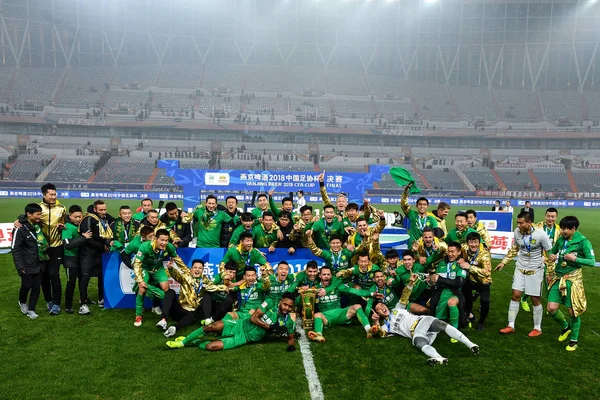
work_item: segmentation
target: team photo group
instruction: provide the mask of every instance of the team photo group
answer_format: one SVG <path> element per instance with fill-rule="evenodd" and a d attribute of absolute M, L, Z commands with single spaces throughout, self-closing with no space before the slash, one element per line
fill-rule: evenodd
<path fill-rule="evenodd" d="M 485 351 L 466 336 L 470 328 L 492 335 L 510 335 L 518 331 L 515 322 L 520 309 L 531 313 L 533 321 L 528 337 L 542 336 L 542 318 L 553 318 L 562 328 L 558 339 L 568 352 L 577 350 L 582 316 L 587 308 L 582 267 L 594 267 L 595 257 L 591 242 L 578 231 L 580 221 L 574 216 L 559 216 L 557 208 L 548 208 L 537 222 L 530 204 L 517 213 L 513 244 L 505 257 L 493 269 L 490 236 L 475 210 L 460 210 L 450 215 L 451 206 L 441 201 L 432 211 L 428 199 L 420 196 L 412 207 L 408 197 L 419 192 L 408 174 L 400 202 L 408 235 L 406 250 L 384 247 L 379 241 L 387 224 L 385 213 L 368 202 L 353 203 L 342 192 L 331 202 L 321 173 L 319 179 L 322 204 L 318 210 L 307 204 L 302 191 L 276 204 L 273 191 L 256 195 L 249 213 L 240 210 L 237 198 L 230 195 L 222 205 L 212 193 L 188 214 L 172 202 L 156 206 L 151 199 L 143 199 L 137 211 L 124 204 L 113 218 L 103 200 L 66 207 L 59 202 L 55 185 L 48 183 L 41 186 L 42 201 L 26 205 L 23 214 L 15 217 L 11 253 L 21 281 L 18 298 L 21 313 L 33 320 L 39 317 L 38 299 L 42 293 L 48 315 L 66 313 L 92 317 L 93 306 L 104 307 L 103 253 L 119 252 L 121 261 L 134 277 L 135 309 L 133 324 L 137 328 L 149 320 L 163 332 L 168 349 L 195 347 L 210 351 L 227 350 L 274 336 L 285 342 L 287 351 L 296 351 L 296 340 L 305 334 L 313 343 L 326 343 L 327 330 L 353 323 L 361 325 L 366 339 L 375 340 L 397 336 L 407 338 L 426 356 L 429 365 L 444 365 L 449 361 L 432 346 L 439 332 L 444 332 L 452 343 L 462 343 L 474 356 Z M 506 304 L 494 304 L 495 309 L 508 306 L 508 323 L 500 332 L 486 328 L 494 273 L 501 271 L 515 259 L 512 293 L 506 293 Z M 206 274 L 205 261 L 195 258 L 186 263 L 178 254 L 178 248 L 227 249 L 212 279 Z M 314 258 L 307 262 L 304 270 L 294 274 L 292 266 L 298 249 L 308 249 Z M 88 291 L 91 278 L 97 278 L 97 299 L 91 300 Z M 266 261 L 278 248 L 288 253 L 286 259 Z M 454 229 L 446 229 L 447 218 L 454 218 Z M 398 225 L 403 217 L 397 216 L 394 225 Z"/>

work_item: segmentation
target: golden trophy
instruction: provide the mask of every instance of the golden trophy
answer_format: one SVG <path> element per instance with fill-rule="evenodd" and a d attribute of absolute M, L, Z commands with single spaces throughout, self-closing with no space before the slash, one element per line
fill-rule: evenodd
<path fill-rule="evenodd" d="M 302 323 L 304 329 L 312 329 L 314 326 L 314 311 L 316 296 L 316 288 L 312 287 L 304 290 L 299 291 L 302 301 Z"/>

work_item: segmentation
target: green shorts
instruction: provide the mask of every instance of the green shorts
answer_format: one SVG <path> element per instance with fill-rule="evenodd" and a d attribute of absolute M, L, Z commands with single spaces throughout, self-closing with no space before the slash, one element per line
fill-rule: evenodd
<path fill-rule="evenodd" d="M 241 309 L 237 311 L 236 312 L 239 320 L 247 319 L 251 317 L 250 310 L 248 309 Z"/>
<path fill-rule="evenodd" d="M 153 272 L 152 272 L 145 270 L 143 270 L 143 278 L 146 283 L 155 284 L 159 284 L 163 282 L 168 282 L 169 280 L 168 274 L 164 268 L 160 268 Z"/>
<path fill-rule="evenodd" d="M 244 323 L 242 321 L 229 319 L 224 321 L 224 327 L 220 339 L 224 346 L 224 350 L 231 349 L 246 344 L 247 342 L 243 327 L 244 327 Z"/>
<path fill-rule="evenodd" d="M 548 302 L 559 303 L 557 304 L 562 304 L 569 308 L 572 308 L 571 297 L 571 290 L 572 282 L 567 280 L 566 285 L 567 289 L 565 297 L 561 296 L 559 288 L 559 281 L 556 281 L 548 290 Z"/>
<path fill-rule="evenodd" d="M 327 326 L 330 327 L 334 325 L 340 325 L 349 324 L 351 321 L 346 317 L 349 307 L 341 309 L 335 309 L 323 312 L 323 314 L 327 321 Z"/>
<path fill-rule="evenodd" d="M 442 320 L 448 320 L 450 316 L 449 309 L 449 307 L 447 303 L 449 299 L 453 298 L 451 297 L 457 297 L 451 292 L 447 293 L 442 293 L 442 295 L 441 295 L 438 303 L 436 309 L 435 317 Z"/>

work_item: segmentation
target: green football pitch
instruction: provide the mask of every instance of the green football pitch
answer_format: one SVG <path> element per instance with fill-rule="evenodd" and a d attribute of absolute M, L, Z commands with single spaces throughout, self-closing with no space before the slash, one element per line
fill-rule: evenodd
<path fill-rule="evenodd" d="M 31 321 L 19 312 L 17 301 L 19 281 L 10 255 L 0 255 L 0 267 L 5 272 L 0 283 L 0 352 L 3 363 L 0 384 L 0 398 L 13 399 L 302 399 L 311 398 L 301 352 L 287 353 L 285 343 L 274 339 L 224 352 L 210 353 L 194 348 L 170 350 L 165 347 L 166 339 L 154 325 L 159 318 L 147 311 L 142 327 L 133 327 L 134 314 L 132 310 L 102 310 L 92 305 L 92 316 L 62 315 L 51 317 L 44 311 L 43 297 L 38 304 L 39 319 Z M 433 368 L 426 366 L 426 358 L 406 338 L 368 339 L 358 324 L 325 330 L 326 343 L 309 345 L 324 399 L 504 399 L 508 398 L 555 399 L 597 399 L 600 386 L 598 361 L 600 355 L 600 268 L 587 268 L 583 271 L 589 310 L 583 315 L 578 351 L 571 353 L 565 351 L 565 344 L 557 341 L 560 327 L 544 314 L 542 337 L 531 338 L 526 335 L 532 328 L 532 314 L 519 311 L 516 334 L 504 338 L 498 332 L 506 323 L 513 267 L 512 263 L 505 271 L 493 273 L 492 304 L 485 331 L 465 329 L 464 333 L 481 347 L 481 354 L 475 357 L 462 344 L 451 344 L 447 336 L 440 334 L 434 345 L 442 355 L 449 358 L 449 366 Z M 583 209 L 559 209 L 559 216 L 577 215 L 581 222 L 580 231 L 591 240 L 596 250 L 600 249 L 600 227 L 596 218 L 598 211 Z M 0 200 L 0 222 L 14 221 L 28 200 Z M 137 202 L 107 201 L 109 212 L 116 216 L 120 204 L 138 206 Z M 94 280 L 90 286 L 92 298 L 96 297 Z M 541 217 L 544 210 L 536 208 L 536 214 Z M 75 200 L 64 200 L 65 205 L 73 204 Z M 452 209 L 448 223 L 453 225 Z M 386 211 L 400 208 L 385 206 Z"/>

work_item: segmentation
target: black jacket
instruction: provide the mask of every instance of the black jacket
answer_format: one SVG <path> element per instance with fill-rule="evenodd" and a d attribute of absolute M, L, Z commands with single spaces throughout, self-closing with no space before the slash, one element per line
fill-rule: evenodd
<path fill-rule="evenodd" d="M 238 223 L 234 222 L 234 217 L 239 214 L 237 209 L 232 213 L 225 208 L 223 211 L 233 219 L 227 223 L 222 223 L 221 227 L 220 240 L 220 248 L 228 248 L 230 240 L 232 236 L 233 232 L 241 223 L 241 219 L 237 219 Z"/>
<path fill-rule="evenodd" d="M 531 217 L 531 221 L 534 222 L 535 220 L 535 218 L 534 209 L 530 207 L 528 212 L 530 213 Z M 526 212 L 525 208 L 523 208 L 525 207 L 521 208 L 521 213 Z"/>
<path fill-rule="evenodd" d="M 94 258 L 101 257 L 105 250 L 105 246 L 109 246 L 110 240 L 101 238 L 100 235 L 99 222 L 94 218 L 90 216 L 86 216 L 81 222 L 79 226 L 80 232 L 92 231 L 92 238 L 88 239 L 80 248 L 79 252 L 80 258 Z"/>
<path fill-rule="evenodd" d="M 277 240 L 277 248 L 284 248 L 288 249 L 292 247 L 296 249 L 302 247 L 302 246 L 299 240 L 291 240 L 289 236 L 292 231 L 293 233 L 293 224 L 290 220 L 290 222 L 285 228 L 280 226 L 279 221 L 277 224 L 284 236 L 284 240 Z"/>
<path fill-rule="evenodd" d="M 189 244 L 193 238 L 192 235 L 191 223 L 183 223 L 180 216 L 177 221 L 177 222 L 172 229 L 181 240 L 178 247 L 189 247 Z M 160 218 L 161 222 L 167 225 L 170 223 L 168 215 L 165 212 Z"/>
<path fill-rule="evenodd" d="M 11 250 L 14 264 L 20 275 L 22 270 L 27 274 L 36 274 L 43 271 L 45 263 L 39 260 L 38 253 L 38 244 L 34 228 L 26 218 L 20 217 L 19 221 L 23 227 L 14 230 L 13 232 L 12 249 Z"/>

